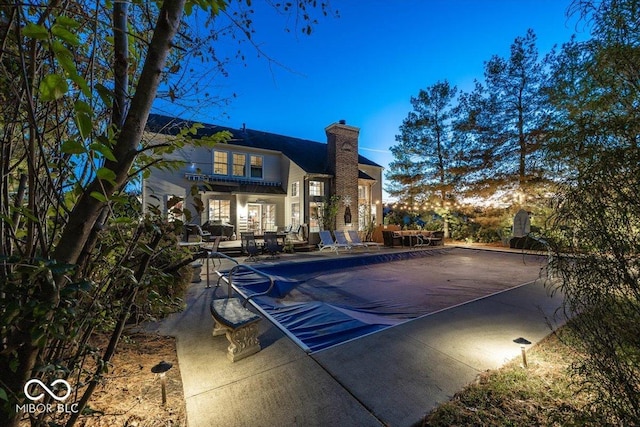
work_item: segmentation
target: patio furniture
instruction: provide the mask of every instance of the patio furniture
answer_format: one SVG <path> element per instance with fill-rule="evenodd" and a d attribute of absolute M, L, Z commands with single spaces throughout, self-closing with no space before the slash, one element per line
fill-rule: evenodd
<path fill-rule="evenodd" d="M 395 231 L 387 230 L 383 230 L 382 232 L 384 245 L 390 247 L 398 246 L 402 246 L 402 240 L 400 236 L 395 234 Z"/>
<path fill-rule="evenodd" d="M 219 251 L 219 246 L 221 239 L 222 241 L 222 236 L 216 236 L 211 246 L 206 245 L 204 246 L 207 251 L 207 259 L 211 258 L 218 259 L 220 262 L 220 266 L 222 263 L 222 261 L 218 251 Z M 214 265 L 215 267 L 215 263 L 214 261 Z"/>
<path fill-rule="evenodd" d="M 212 300 L 210 307 L 210 311 L 214 321 L 213 336 L 225 335 L 230 344 L 227 349 L 227 358 L 232 362 L 242 359 L 258 352 L 261 348 L 258 336 L 258 323 L 262 318 L 243 306 L 238 298 L 222 298 Z"/>
<path fill-rule="evenodd" d="M 242 252 L 247 255 L 246 261 L 258 261 L 259 257 L 260 249 L 256 243 L 255 236 L 253 232 L 242 232 L 241 235 L 241 242 Z"/>
<path fill-rule="evenodd" d="M 336 243 L 331 235 L 330 231 L 324 230 L 319 232 L 319 234 L 321 241 L 318 245 L 320 251 L 323 251 L 324 249 L 328 249 L 332 250 L 337 253 L 341 249 L 350 249 L 349 245 L 340 244 Z"/>
<path fill-rule="evenodd" d="M 292 224 L 287 232 L 288 237 L 291 239 L 300 240 L 304 240 L 303 238 L 301 239 L 300 234 L 302 227 L 301 225 L 293 226 Z"/>
<path fill-rule="evenodd" d="M 336 231 L 338 230 L 334 231 L 335 239 L 336 243 L 340 245 L 343 245 L 347 247 L 347 249 L 351 249 L 355 247 L 364 247 L 364 245 L 360 245 L 354 244 L 347 239 L 345 231 Z"/>
<path fill-rule="evenodd" d="M 212 238 L 216 236 L 221 236 L 223 240 L 232 240 L 234 237 L 234 230 L 235 228 L 233 224 L 225 223 L 218 221 L 207 221 L 202 225 L 202 229 L 210 233 L 211 237 Z"/>
<path fill-rule="evenodd" d="M 185 224 L 184 229 L 184 242 L 196 242 L 205 241 L 209 238 L 210 234 L 209 232 L 203 230 L 199 225 L 195 224 Z"/>
<path fill-rule="evenodd" d="M 374 242 L 363 242 L 360 238 L 359 233 L 355 230 L 348 230 L 348 234 L 351 241 L 353 245 L 362 245 L 365 247 L 375 247 L 379 250 L 382 245 L 380 243 Z"/>
<path fill-rule="evenodd" d="M 271 258 L 277 258 L 279 254 L 284 250 L 284 246 L 278 242 L 278 232 L 264 232 L 264 244 L 265 242 L 264 250 L 269 254 Z"/>
<path fill-rule="evenodd" d="M 425 231 L 421 234 L 423 235 L 423 240 L 426 240 L 428 246 L 434 246 L 443 245 L 444 243 L 444 232 L 442 231 Z"/>

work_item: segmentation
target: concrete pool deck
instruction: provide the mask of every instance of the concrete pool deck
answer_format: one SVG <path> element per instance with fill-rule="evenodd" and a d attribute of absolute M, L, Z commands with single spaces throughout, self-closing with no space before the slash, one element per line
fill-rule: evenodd
<path fill-rule="evenodd" d="M 561 302 L 560 296 L 549 297 L 540 279 L 531 278 L 528 284 L 434 313 L 352 341 L 308 355 L 267 319 L 260 322 L 261 352 L 232 364 L 226 357 L 227 340 L 223 337 L 211 337 L 212 323 L 208 305 L 215 288 L 206 289 L 204 281 L 191 286 L 187 298 L 187 308 L 158 325 L 158 333 L 177 336 L 177 349 L 185 397 L 189 427 L 232 426 L 324 426 L 328 425 L 363 426 L 409 426 L 419 421 L 424 414 L 473 381 L 479 373 L 497 367 L 520 354 L 520 348 L 512 340 L 522 336 L 535 344 L 551 332 L 549 324 Z M 469 265 L 468 270 L 460 273 L 473 276 L 475 266 Z M 298 258 L 309 260 L 311 254 Z"/>

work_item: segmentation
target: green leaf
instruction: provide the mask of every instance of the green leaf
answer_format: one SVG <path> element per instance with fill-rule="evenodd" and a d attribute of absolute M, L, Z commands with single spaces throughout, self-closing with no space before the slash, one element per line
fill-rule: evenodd
<path fill-rule="evenodd" d="M 80 42 L 77 36 L 69 31 L 61 25 L 54 24 L 51 30 L 52 34 L 73 46 L 79 46 Z"/>
<path fill-rule="evenodd" d="M 80 24 L 75 20 L 69 17 L 61 15 L 56 18 L 56 24 L 61 25 L 67 28 L 76 28 L 80 26 Z"/>
<path fill-rule="evenodd" d="M 107 202 L 107 198 L 102 193 L 95 191 L 94 191 L 90 193 L 90 196 L 96 199 L 101 202 Z"/>
<path fill-rule="evenodd" d="M 99 83 L 95 85 L 95 88 L 99 95 L 102 101 L 107 107 L 111 107 L 113 102 L 113 92 L 102 84 Z"/>
<path fill-rule="evenodd" d="M 109 147 L 104 144 L 100 143 L 94 143 L 89 146 L 90 149 L 95 151 L 99 153 L 109 160 L 114 162 L 117 161 L 112 151 Z"/>
<path fill-rule="evenodd" d="M 116 174 L 111 170 L 107 168 L 103 167 L 99 169 L 98 169 L 96 173 L 97 177 L 100 179 L 108 181 L 114 184 L 115 184 Z"/>
<path fill-rule="evenodd" d="M 77 141 L 72 140 L 68 140 L 63 143 L 61 147 L 61 151 L 66 154 L 82 154 L 86 152 L 87 151 L 83 144 Z"/>
<path fill-rule="evenodd" d="M 49 33 L 44 26 L 31 23 L 29 23 L 22 29 L 22 34 L 27 37 L 39 40 L 48 40 Z"/>
<path fill-rule="evenodd" d="M 0 400 L 8 401 L 8 397 L 6 391 L 2 388 L 0 388 Z"/>
<path fill-rule="evenodd" d="M 83 77 L 78 74 L 74 74 L 76 75 L 71 76 L 71 80 L 78 85 L 78 86 L 82 92 L 85 96 L 90 97 L 91 93 L 91 92 L 88 85 L 86 81 Z"/>
<path fill-rule="evenodd" d="M 80 135 L 83 139 L 90 136 L 93 128 L 92 117 L 92 109 L 88 104 L 83 101 L 79 100 L 74 103 L 74 108 L 76 111 L 76 124 L 78 128 Z"/>
<path fill-rule="evenodd" d="M 55 74 L 50 74 L 45 77 L 40 83 L 39 88 L 39 92 L 41 97 L 43 101 L 50 101 L 57 100 L 61 98 L 67 93 L 68 89 L 68 85 L 66 81 L 62 76 Z"/>

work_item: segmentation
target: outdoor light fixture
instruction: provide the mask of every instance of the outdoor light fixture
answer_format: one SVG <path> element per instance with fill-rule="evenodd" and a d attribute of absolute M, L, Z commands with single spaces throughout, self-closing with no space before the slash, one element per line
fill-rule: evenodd
<path fill-rule="evenodd" d="M 521 351 L 523 364 L 523 367 L 526 368 L 528 367 L 526 356 L 526 353 L 525 346 L 531 344 L 531 342 L 526 339 L 522 337 L 513 340 L 514 343 L 520 344 Z"/>
<path fill-rule="evenodd" d="M 166 395 L 166 372 L 172 368 L 172 364 L 164 361 L 162 361 L 151 368 L 151 372 L 159 375 L 161 380 L 162 400 L 162 406 L 166 405 L 167 398 Z"/>

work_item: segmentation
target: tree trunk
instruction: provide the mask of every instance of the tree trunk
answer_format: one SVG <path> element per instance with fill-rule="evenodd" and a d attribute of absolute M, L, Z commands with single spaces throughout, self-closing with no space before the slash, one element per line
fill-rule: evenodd
<path fill-rule="evenodd" d="M 173 39 L 178 29 L 184 6 L 186 0 L 166 0 L 161 8 L 142 72 L 128 113 L 121 131 L 117 138 L 113 151 L 116 161 L 106 161 L 104 166 L 114 172 L 116 176 L 114 183 L 95 178 L 88 186 L 70 214 L 65 228 L 53 253 L 53 258 L 59 263 L 75 264 L 90 236 L 97 219 L 106 203 L 93 197 L 91 193 L 96 192 L 108 198 L 127 182 L 130 169 L 138 153 L 138 149 L 152 104 L 156 96 L 161 76 Z M 18 349 L 19 357 L 19 365 L 17 371 L 9 379 L 3 371 L 3 384 L 12 383 L 7 392 L 20 394 L 25 382 L 32 374 L 36 361 L 37 347 L 27 338 Z M 14 414 L 11 407 L 7 419 L 1 420 L 3 426 L 18 426 L 18 414 Z M 56 305 L 57 292 L 43 295 L 43 299 L 49 299 L 53 310 Z M 56 278 L 58 284 L 57 291 L 65 285 L 66 277 L 62 275 Z M 10 366 L 7 360 L 2 360 L 11 355 L 1 355 L 0 360 L 3 366 Z"/>
<path fill-rule="evenodd" d="M 87 188 L 72 211 L 53 256 L 58 262 L 75 264 L 105 203 L 93 197 L 90 193 L 95 192 L 102 194 L 108 198 L 127 181 L 129 172 L 138 153 L 138 146 L 141 140 L 151 107 L 156 95 L 161 76 L 171 45 L 172 40 L 177 31 L 185 2 L 185 0 L 168 0 L 163 3 L 149 48 L 144 66 L 129 110 L 113 151 L 116 161 L 106 161 L 105 166 L 116 174 L 115 184 L 96 178 Z"/>

